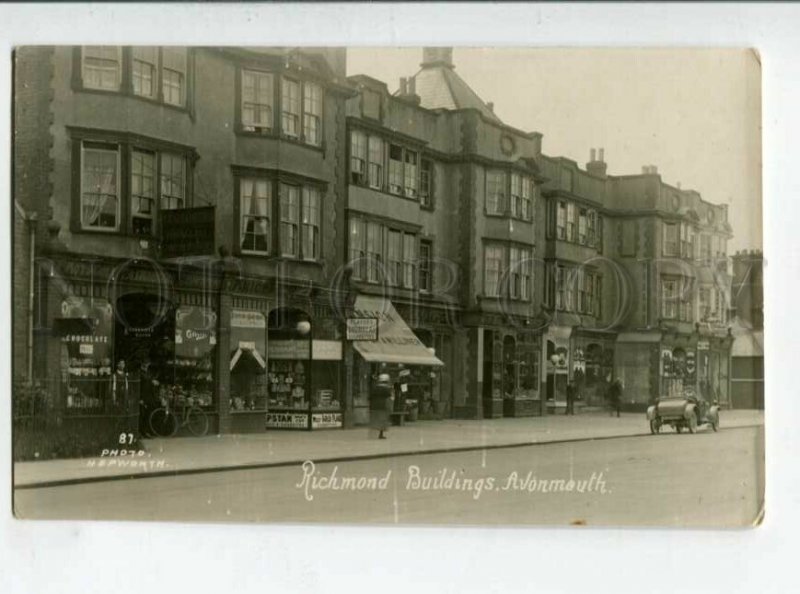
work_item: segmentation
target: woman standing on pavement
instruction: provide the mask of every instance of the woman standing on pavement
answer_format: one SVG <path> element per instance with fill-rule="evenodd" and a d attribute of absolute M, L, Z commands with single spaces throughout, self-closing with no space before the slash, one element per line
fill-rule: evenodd
<path fill-rule="evenodd" d="M 390 415 L 393 403 L 393 398 L 392 387 L 389 374 L 385 373 L 378 374 L 377 382 L 373 386 L 370 395 L 370 424 L 373 429 L 378 430 L 378 439 L 386 439 L 386 433 L 388 430 Z"/>

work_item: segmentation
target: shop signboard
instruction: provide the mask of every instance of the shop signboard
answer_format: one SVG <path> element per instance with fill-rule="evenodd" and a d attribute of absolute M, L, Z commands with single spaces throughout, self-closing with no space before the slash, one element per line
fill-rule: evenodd
<path fill-rule="evenodd" d="M 255 311 L 240 310 L 234 309 L 231 313 L 231 326 L 237 328 L 241 328 L 266 329 L 266 318 L 261 312 Z"/>
<path fill-rule="evenodd" d="M 374 341 L 378 340 L 378 319 L 370 317 L 363 317 L 361 318 L 348 318 L 346 322 L 346 336 L 347 340 Z"/>
<path fill-rule="evenodd" d="M 342 427 L 342 413 L 312 413 L 312 428 L 335 428 Z"/>
<path fill-rule="evenodd" d="M 213 206 L 203 207 L 173 209 L 160 211 L 162 230 L 162 258 L 168 258 L 205 255 L 214 255 L 215 221 L 215 210 Z"/>
<path fill-rule="evenodd" d="M 268 412 L 266 415 L 266 428 L 306 429 L 308 421 L 308 413 L 279 412 Z"/>
<path fill-rule="evenodd" d="M 708 340 L 699 340 L 697 343 L 697 350 L 700 351 L 708 351 L 710 348 L 710 344 Z"/>
<path fill-rule="evenodd" d="M 341 341 L 331 340 L 313 340 L 312 349 L 313 360 L 328 361 L 338 361 L 342 359 L 342 345 Z"/>
<path fill-rule="evenodd" d="M 268 359 L 285 360 L 307 360 L 309 357 L 309 340 L 271 340 L 268 345 Z"/>

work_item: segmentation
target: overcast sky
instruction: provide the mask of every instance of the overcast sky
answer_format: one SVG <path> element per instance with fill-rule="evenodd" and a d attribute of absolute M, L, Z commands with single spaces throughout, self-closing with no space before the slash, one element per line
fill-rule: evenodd
<path fill-rule="evenodd" d="M 495 112 L 504 122 L 521 130 L 543 132 L 543 153 L 571 158 L 584 167 L 592 147 L 604 147 L 610 175 L 639 173 L 643 165 L 655 164 L 665 183 L 698 190 L 708 202 L 730 203 L 730 220 L 735 232 L 728 253 L 741 249 L 761 248 L 761 213 L 760 66 L 756 54 L 743 50 L 508 49 L 454 48 L 455 70 L 483 99 L 495 103 Z M 422 54 L 421 48 L 353 48 L 348 50 L 348 75 L 366 74 L 387 82 L 391 93 L 397 89 L 399 77 L 417 73 Z"/>

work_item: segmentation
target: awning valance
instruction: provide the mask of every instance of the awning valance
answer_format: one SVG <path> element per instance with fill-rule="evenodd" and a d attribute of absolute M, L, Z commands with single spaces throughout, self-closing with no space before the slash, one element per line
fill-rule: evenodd
<path fill-rule="evenodd" d="M 444 366 L 443 362 L 430 352 L 409 327 L 395 309 L 390 300 L 380 297 L 362 295 L 357 297 L 355 304 L 355 316 L 362 318 L 378 318 L 378 337 L 376 341 L 353 341 L 353 346 L 366 361 L 413 365 Z"/>

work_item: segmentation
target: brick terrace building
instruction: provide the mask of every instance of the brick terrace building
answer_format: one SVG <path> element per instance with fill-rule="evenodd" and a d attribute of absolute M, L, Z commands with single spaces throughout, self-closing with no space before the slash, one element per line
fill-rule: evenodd
<path fill-rule="evenodd" d="M 578 380 L 585 403 L 600 403 L 607 379 L 623 378 L 627 402 L 640 407 L 658 395 L 694 391 L 727 400 L 728 351 L 724 304 L 730 288 L 725 245 L 731 233 L 726 208 L 705 202 L 697 193 L 666 185 L 653 169 L 634 176 L 607 176 L 602 149 L 582 170 L 571 160 L 542 155 L 542 135 L 508 126 L 457 76 L 449 48 L 425 48 L 420 70 L 390 94 L 385 83 L 365 76 L 345 77 L 345 51 L 340 49 L 46 47 L 21 49 L 16 53 L 14 199 L 15 233 L 14 310 L 33 314 L 14 317 L 14 373 L 27 371 L 50 386 L 55 411 L 63 419 L 92 418 L 93 427 L 107 426 L 106 439 L 135 418 L 108 407 L 111 369 L 123 358 L 134 375 L 143 361 L 153 361 L 163 392 L 196 396 L 213 420 L 211 430 L 222 433 L 366 423 L 370 382 L 383 363 L 410 367 L 412 391 L 428 415 L 472 418 L 542 414 L 561 405 L 567 378 Z M 387 333 L 375 343 L 345 341 L 343 313 L 381 316 Z"/>

